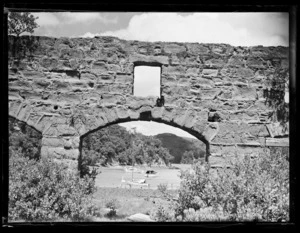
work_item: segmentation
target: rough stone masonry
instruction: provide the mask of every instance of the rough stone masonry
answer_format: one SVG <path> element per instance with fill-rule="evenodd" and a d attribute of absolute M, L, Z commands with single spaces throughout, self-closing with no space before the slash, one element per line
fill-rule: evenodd
<path fill-rule="evenodd" d="M 225 159 L 235 155 L 259 154 L 264 151 L 269 151 L 270 147 L 289 147 L 288 120 L 282 120 L 278 103 L 283 101 L 288 82 L 289 54 L 287 47 L 234 47 L 227 44 L 210 44 L 127 41 L 112 37 L 80 38 L 59 38 L 23 36 L 18 39 L 14 37 L 9 37 L 9 115 L 28 124 L 43 134 L 41 156 L 51 156 L 60 160 L 77 162 L 80 155 L 80 146 L 83 137 L 91 132 L 111 124 L 135 120 L 151 120 L 168 124 L 183 129 L 206 143 L 208 160 L 214 166 L 224 163 Z M 156 97 L 133 97 L 134 67 L 139 65 L 157 66 L 161 67 L 161 92 L 165 99 L 165 106 L 156 106 Z"/>

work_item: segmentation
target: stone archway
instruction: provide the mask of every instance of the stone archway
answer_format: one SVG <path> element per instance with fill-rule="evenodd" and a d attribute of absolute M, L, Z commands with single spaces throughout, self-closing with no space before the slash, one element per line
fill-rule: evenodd
<path fill-rule="evenodd" d="M 153 121 L 158 123 L 162 123 L 179 128 L 189 133 L 206 144 L 206 159 L 207 161 L 210 154 L 210 143 L 213 137 L 217 134 L 218 128 L 216 123 L 207 121 L 207 113 L 190 109 L 186 109 L 171 107 L 155 107 L 155 99 L 153 99 L 153 105 L 144 105 L 137 109 L 134 110 L 127 106 L 120 108 L 111 107 L 101 108 L 101 112 L 88 119 L 85 115 L 78 113 L 71 118 L 69 125 L 55 124 L 51 126 L 48 130 L 44 132 L 42 152 L 42 156 L 52 156 L 56 158 L 72 160 L 75 162 L 80 156 L 82 138 L 95 131 L 113 124 L 139 120 L 146 121 Z M 58 133 L 63 129 L 65 134 Z M 80 132 L 80 134 L 74 135 L 75 132 Z"/>
<path fill-rule="evenodd" d="M 265 95 L 266 90 L 272 87 L 272 83 L 282 82 L 288 79 L 288 47 L 268 47 L 256 46 L 247 48 L 230 46 L 226 44 L 211 44 L 126 41 L 113 37 L 85 38 L 59 38 L 37 37 L 38 44 L 36 50 L 32 52 L 30 59 L 26 56 L 17 62 L 9 50 L 9 73 L 8 77 L 9 97 L 9 115 L 34 127 L 43 134 L 41 155 L 76 162 L 79 156 L 80 136 L 110 124 L 135 120 L 150 120 L 166 123 L 182 129 L 207 142 L 209 146 L 209 162 L 218 162 L 225 156 L 230 155 L 237 151 L 241 154 L 250 153 L 258 153 L 267 147 L 278 146 L 289 147 L 289 136 L 288 121 L 283 128 L 276 116 L 276 107 L 267 104 L 273 99 Z M 166 101 L 163 107 L 156 106 L 156 99 L 151 97 L 137 97 L 133 95 L 134 69 L 136 65 L 152 65 L 161 67 L 161 93 Z M 276 74 L 280 69 L 284 70 L 280 79 Z M 274 92 L 283 92 L 275 87 Z M 26 35 L 20 40 L 28 40 Z"/>
<path fill-rule="evenodd" d="M 177 128 L 178 128 L 192 135 L 200 141 L 205 145 L 205 158 L 204 156 L 205 161 L 208 161 L 208 158 L 210 154 L 209 146 L 211 142 L 207 141 L 207 137 L 203 135 L 197 131 L 192 128 L 187 128 L 183 126 L 180 126 L 172 121 L 170 122 L 166 121 L 162 119 L 154 119 L 152 116 L 150 111 L 148 112 L 143 112 L 141 113 L 139 118 L 133 120 L 128 118 L 126 119 L 119 119 L 116 121 L 105 125 L 88 132 L 80 137 L 79 156 L 79 162 L 82 158 L 83 148 L 83 142 L 86 137 L 92 133 L 96 132 L 107 127 L 117 124 L 122 123 L 137 121 L 152 122 L 160 123 L 171 126 Z"/>

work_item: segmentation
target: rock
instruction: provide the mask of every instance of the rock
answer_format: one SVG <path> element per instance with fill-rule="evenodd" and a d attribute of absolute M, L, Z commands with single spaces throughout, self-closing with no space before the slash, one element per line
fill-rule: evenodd
<path fill-rule="evenodd" d="M 202 74 L 204 77 L 210 77 L 208 78 L 216 77 L 218 74 L 218 70 L 216 69 L 203 69 Z"/>
<path fill-rule="evenodd" d="M 185 52 L 186 50 L 186 48 L 184 46 L 176 44 L 166 44 L 164 47 L 164 52 L 167 53 L 176 53 Z"/>
<path fill-rule="evenodd" d="M 149 215 L 146 215 L 141 213 L 137 213 L 137 214 L 132 215 L 127 218 L 129 220 L 133 222 L 155 222 L 155 221 L 151 219 Z"/>
<path fill-rule="evenodd" d="M 289 147 L 289 138 L 266 138 L 266 146 L 271 147 Z"/>
<path fill-rule="evenodd" d="M 273 137 L 279 137 L 288 136 L 289 134 L 289 125 L 288 123 L 284 124 L 282 124 L 278 122 L 276 123 L 267 124 L 267 128 L 272 138 Z"/>

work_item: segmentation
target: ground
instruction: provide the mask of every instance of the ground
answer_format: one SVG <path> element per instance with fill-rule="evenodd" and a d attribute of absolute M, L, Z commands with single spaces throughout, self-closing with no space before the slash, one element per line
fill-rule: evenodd
<path fill-rule="evenodd" d="M 94 195 L 94 201 L 96 205 L 100 207 L 100 216 L 93 221 L 128 221 L 127 218 L 131 215 L 138 213 L 141 213 L 150 215 L 151 211 L 160 203 L 167 204 L 168 201 L 164 198 L 162 194 L 159 190 L 134 188 L 108 188 L 98 187 L 96 192 Z M 109 217 L 105 216 L 106 209 L 105 204 L 112 199 L 115 199 L 117 204 L 117 212 L 115 217 Z M 175 196 L 176 191 L 171 189 L 169 192 Z"/>

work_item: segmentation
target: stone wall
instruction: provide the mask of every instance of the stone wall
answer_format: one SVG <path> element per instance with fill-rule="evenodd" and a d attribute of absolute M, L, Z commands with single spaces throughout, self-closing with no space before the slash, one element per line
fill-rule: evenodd
<path fill-rule="evenodd" d="M 283 118 L 281 113 L 288 114 L 282 104 L 288 78 L 289 53 L 287 47 L 235 47 L 225 44 L 174 43 L 157 42 L 153 43 L 135 41 L 127 41 L 112 37 L 84 38 L 57 38 L 24 36 L 18 41 L 13 37 L 9 37 L 9 115 L 23 121 L 39 130 L 43 134 L 42 147 L 42 156 L 52 156 L 58 159 L 72 159 L 77 162 L 80 151 L 81 138 L 88 133 L 110 124 L 135 120 L 152 120 L 165 123 L 185 130 L 206 143 L 210 163 L 218 165 L 227 157 L 236 154 L 258 154 L 272 146 L 289 146 L 288 117 Z M 161 66 L 161 91 L 165 99 L 165 105 L 161 107 L 156 106 L 156 99 L 152 97 L 141 97 L 133 96 L 134 68 L 138 65 Z"/>

